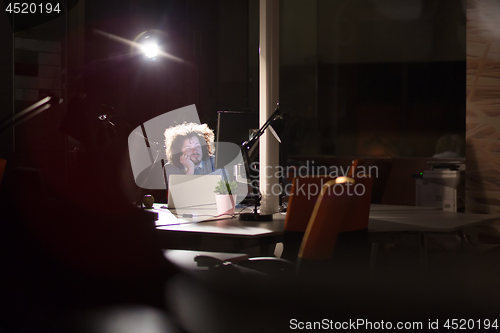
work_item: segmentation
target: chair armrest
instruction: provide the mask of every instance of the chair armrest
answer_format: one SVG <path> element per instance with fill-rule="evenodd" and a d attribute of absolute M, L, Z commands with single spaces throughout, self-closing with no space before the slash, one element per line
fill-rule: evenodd
<path fill-rule="evenodd" d="M 296 272 L 296 265 L 292 262 L 284 259 L 272 257 L 254 257 L 247 260 L 237 262 L 236 264 L 243 267 L 261 272 L 266 274 L 279 276 L 282 275 L 294 275 Z"/>
<path fill-rule="evenodd" d="M 255 257 L 234 263 L 226 262 L 214 257 L 202 255 L 200 255 L 194 258 L 198 265 L 202 267 L 207 267 L 212 270 L 237 273 L 240 267 L 239 273 L 246 272 L 250 270 L 260 273 L 277 276 L 292 275 L 296 273 L 296 267 L 295 263 L 284 259 L 272 257 Z"/>

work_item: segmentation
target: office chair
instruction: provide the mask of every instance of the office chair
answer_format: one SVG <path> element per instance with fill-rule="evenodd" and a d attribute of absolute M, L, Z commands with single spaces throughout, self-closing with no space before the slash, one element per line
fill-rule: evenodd
<path fill-rule="evenodd" d="M 321 187 L 326 183 L 335 178 L 327 176 L 317 176 L 315 177 L 296 177 L 292 179 L 292 183 L 285 222 L 283 237 L 283 250 L 281 258 L 294 262 L 296 261 L 301 243 L 312 213 L 319 196 Z M 314 192 L 310 191 L 314 186 Z"/>
<path fill-rule="evenodd" d="M 321 187 L 330 180 L 336 179 L 332 176 L 314 176 L 310 177 L 296 177 L 292 179 L 291 193 L 289 198 L 284 230 L 283 237 L 283 250 L 281 258 L 294 262 L 296 261 L 300 246 L 315 205 L 319 196 Z M 361 159 L 354 159 L 347 174 L 348 177 L 353 177 L 355 171 Z M 314 194 L 309 190 L 314 187 Z M 369 190 L 371 194 L 371 184 Z M 361 215 L 358 219 L 360 221 Z M 370 201 L 370 198 L 366 199 Z"/>
<path fill-rule="evenodd" d="M 361 160 L 362 159 L 354 159 L 352 162 L 351 166 L 347 174 L 348 177 L 352 177 L 355 176 L 355 171 L 359 164 L 360 164 Z"/>
<path fill-rule="evenodd" d="M 356 203 L 356 207 L 352 221 L 348 224 L 344 225 L 341 232 L 351 232 L 363 230 L 367 229 L 369 220 L 369 216 L 373 183 L 373 179 L 368 175 L 365 174 L 361 175 L 352 177 L 354 180 L 353 188 L 354 194 L 358 199 Z"/>
<path fill-rule="evenodd" d="M 375 259 L 376 252 L 370 244 L 368 236 L 368 230 L 369 218 L 373 184 L 373 179 L 367 175 L 359 175 L 359 177 L 354 176 L 355 183 L 353 188 L 356 196 L 353 210 L 353 214 L 348 223 L 344 223 L 341 227 L 336 240 L 334 253 L 328 266 L 333 269 L 350 272 L 355 271 L 359 272 L 373 267 L 373 263 Z"/>
<path fill-rule="evenodd" d="M 4 173 L 5 173 L 6 165 L 7 161 L 4 159 L 0 159 L 0 186 L 1 186 Z"/>
<path fill-rule="evenodd" d="M 349 195 L 347 190 L 349 185 L 352 192 L 357 180 L 347 177 L 340 177 L 333 180 L 329 180 L 322 188 L 321 192 L 315 204 L 304 235 L 297 258 L 297 264 L 281 258 L 250 258 L 246 261 L 239 262 L 238 265 L 253 269 L 273 275 L 284 275 L 297 273 L 334 272 L 331 268 L 340 267 L 334 256 L 334 251 L 340 233 L 365 231 L 368 225 L 371 190 L 371 178 L 358 178 L 360 184 L 365 185 L 365 191 L 360 195 Z M 354 261 L 350 266 L 356 268 L 369 267 L 356 261 L 357 257 L 346 256 Z"/>
<path fill-rule="evenodd" d="M 322 188 L 321 193 L 315 206 L 302 241 L 298 257 L 299 262 L 306 260 L 324 260 L 329 259 L 332 255 L 334 246 L 338 235 L 346 226 L 352 222 L 358 201 L 356 196 L 347 194 L 347 183 L 353 178 L 351 178 L 344 183 L 340 183 L 338 179 L 329 181 Z M 340 190 L 336 187 L 340 185 Z"/>

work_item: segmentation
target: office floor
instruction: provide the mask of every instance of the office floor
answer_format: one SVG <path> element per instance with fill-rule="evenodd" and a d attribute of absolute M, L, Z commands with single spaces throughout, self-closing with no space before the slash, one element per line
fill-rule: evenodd
<path fill-rule="evenodd" d="M 420 250 L 418 243 L 418 239 L 416 235 L 406 235 L 400 242 L 396 243 L 381 244 L 379 247 L 374 272 L 404 272 L 409 275 L 432 275 L 444 273 L 462 272 L 471 270 L 488 271 L 496 266 L 495 262 L 500 261 L 500 244 L 497 240 L 490 238 L 480 237 L 480 244 L 463 244 L 458 237 L 449 235 L 431 236 L 427 236 L 426 241 L 427 267 L 424 268 L 421 261 Z"/>

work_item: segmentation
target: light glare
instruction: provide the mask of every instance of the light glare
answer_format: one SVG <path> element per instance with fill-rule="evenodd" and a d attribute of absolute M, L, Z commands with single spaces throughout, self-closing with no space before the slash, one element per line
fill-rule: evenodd
<path fill-rule="evenodd" d="M 142 50 L 146 56 L 146 57 L 151 58 L 157 57 L 159 53 L 159 49 L 157 44 L 155 43 L 149 43 L 142 46 Z"/>

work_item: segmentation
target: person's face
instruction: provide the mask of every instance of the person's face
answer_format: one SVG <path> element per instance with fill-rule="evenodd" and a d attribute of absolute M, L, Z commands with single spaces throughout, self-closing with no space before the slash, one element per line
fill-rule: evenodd
<path fill-rule="evenodd" d="M 200 164 L 200 163 L 202 159 L 202 150 L 200 142 L 198 138 L 199 137 L 194 136 L 187 139 L 183 142 L 182 149 L 182 154 L 190 156 L 190 160 L 196 165 Z"/>

